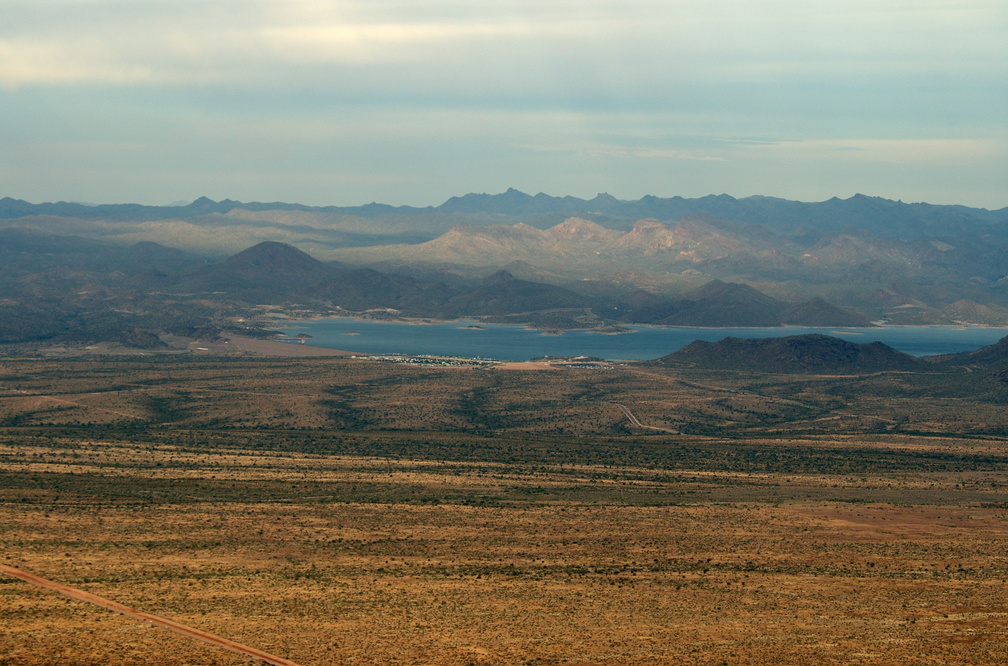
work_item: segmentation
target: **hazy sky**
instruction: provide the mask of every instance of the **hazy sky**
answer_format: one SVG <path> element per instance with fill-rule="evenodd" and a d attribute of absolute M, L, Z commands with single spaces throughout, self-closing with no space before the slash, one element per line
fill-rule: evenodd
<path fill-rule="evenodd" d="M 199 196 L 315 204 L 437 204 L 453 195 L 507 189 L 589 197 L 603 191 L 628 200 L 643 196 L 766 195 L 810 201 L 862 193 L 895 199 L 1008 207 L 1008 0 L 503 0 L 333 0 L 0 0 L 0 195 L 42 201 L 166 203 Z"/>

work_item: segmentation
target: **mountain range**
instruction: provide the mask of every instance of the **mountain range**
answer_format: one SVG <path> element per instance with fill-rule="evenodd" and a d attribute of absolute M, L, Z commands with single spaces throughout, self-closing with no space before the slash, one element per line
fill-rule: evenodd
<path fill-rule="evenodd" d="M 702 214 L 746 224 L 758 224 L 792 232 L 803 229 L 833 232 L 845 229 L 872 229 L 884 236 L 903 237 L 933 234 L 957 234 L 963 231 L 973 232 L 978 224 L 990 224 L 993 228 L 1008 222 L 1008 207 L 994 210 L 955 205 L 936 205 L 924 203 L 906 203 L 857 194 L 846 200 L 834 198 L 821 202 L 801 202 L 762 196 L 739 199 L 724 194 L 695 198 L 645 196 L 638 200 L 621 200 L 603 192 L 590 200 L 570 196 L 556 197 L 541 193 L 532 196 L 511 188 L 498 195 L 472 193 L 451 198 L 437 207 L 393 206 L 376 203 L 359 206 L 310 206 L 293 203 L 240 202 L 228 199 L 217 202 L 203 196 L 186 205 L 152 206 L 136 204 L 110 204 L 92 205 L 64 202 L 35 204 L 9 197 L 0 198 L 0 220 L 42 215 L 86 219 L 131 220 L 191 219 L 209 215 L 223 215 L 233 211 L 264 212 L 280 211 L 336 214 L 370 217 L 437 213 L 467 216 L 501 216 L 515 218 L 564 218 L 581 214 L 608 219 L 612 228 L 626 228 L 627 222 L 647 218 L 674 220 L 690 215 Z"/>
<path fill-rule="evenodd" d="M 168 299 L 192 310 L 197 300 L 235 308 L 254 303 L 298 303 L 316 309 L 393 310 L 413 316 L 481 316 L 558 327 L 645 323 L 716 326 L 797 323 L 819 326 L 860 326 L 879 319 L 902 324 L 1008 324 L 1008 211 L 900 202 L 863 196 L 809 203 L 762 197 L 709 196 L 697 199 L 645 197 L 631 202 L 601 194 L 591 199 L 528 195 L 513 189 L 497 195 L 467 194 L 430 207 L 395 207 L 379 204 L 351 207 L 315 207 L 296 204 L 198 200 L 183 206 L 34 204 L 10 198 L 0 199 L 0 284 L 8 288 L 8 301 L 23 302 L 17 294 L 34 294 L 36 311 L 62 298 L 66 310 L 79 311 L 59 290 L 87 294 L 91 314 L 101 312 L 96 294 L 103 293 L 109 303 L 127 293 L 133 302 Z"/>
<path fill-rule="evenodd" d="M 505 317 L 526 322 L 549 311 L 557 328 L 569 328 L 560 313 L 564 312 L 583 321 L 589 310 L 592 321 L 697 326 L 775 326 L 782 325 L 869 326 L 868 320 L 818 299 L 792 305 L 766 295 L 747 285 L 713 281 L 678 298 L 666 298 L 637 290 L 619 295 L 601 294 L 517 278 L 504 269 L 485 277 L 462 283 L 419 279 L 333 263 L 323 263 L 292 246 L 266 241 L 223 260 L 200 267 L 180 276 L 171 290 L 178 292 L 213 292 L 251 303 L 266 301 L 313 303 L 346 311 L 393 310 L 406 317 Z"/>
<path fill-rule="evenodd" d="M 292 246 L 268 240 L 217 261 L 145 241 L 125 248 L 102 241 L 0 229 L 0 284 L 6 297 L 0 303 L 7 316 L 0 318 L 0 341 L 53 340 L 150 340 L 148 333 L 206 328 L 239 316 L 246 318 L 262 304 L 321 313 L 365 314 L 378 312 L 402 317 L 451 318 L 471 317 L 557 329 L 610 327 L 631 323 L 701 326 L 776 326 L 781 324 L 841 326 L 869 325 L 864 317 L 817 298 L 792 304 L 767 295 L 748 285 L 714 280 L 674 297 L 633 288 L 582 282 L 566 286 L 522 279 L 503 269 L 484 277 L 465 278 L 450 274 L 419 277 L 319 260 Z"/>

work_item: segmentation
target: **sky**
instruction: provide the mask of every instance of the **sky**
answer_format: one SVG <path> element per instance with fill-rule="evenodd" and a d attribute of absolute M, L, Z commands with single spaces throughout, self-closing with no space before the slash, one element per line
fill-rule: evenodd
<path fill-rule="evenodd" d="M 654 196 L 765 195 L 812 202 L 859 193 L 899 200 L 999 208 L 1008 206 L 1008 0 L 345 0 L 0 0 L 0 196 L 42 201 L 170 203 L 198 198 L 299 202 L 312 205 L 394 204 L 437 205 L 451 196 L 508 189 L 590 198 L 601 191 L 625 200 Z"/>

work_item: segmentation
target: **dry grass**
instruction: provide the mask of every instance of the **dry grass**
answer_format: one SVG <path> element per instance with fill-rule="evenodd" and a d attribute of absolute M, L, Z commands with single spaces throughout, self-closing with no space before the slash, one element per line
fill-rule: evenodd
<path fill-rule="evenodd" d="M 883 372 L 862 377 L 818 377 L 735 373 L 687 374 L 659 367 L 615 366 L 600 370 L 553 366 L 550 372 L 541 372 L 542 364 L 492 368 L 421 368 L 339 357 L 261 359 L 250 356 L 198 355 L 185 356 L 40 359 L 5 359 L 0 371 L 0 426 L 151 426 L 381 431 L 488 432 L 557 436 L 617 436 L 634 434 L 614 403 L 624 404 L 646 425 L 695 435 L 749 437 L 868 433 L 1003 435 L 1008 432 L 1008 410 L 1004 409 L 1004 387 L 990 378 Z"/>
<path fill-rule="evenodd" d="M 649 370 L 435 370 L 331 359 L 121 359 L 93 360 L 10 360 L 0 370 L 0 562 L 307 664 L 352 663 L 980 663 L 1008 663 L 1008 462 L 1002 438 L 919 435 L 899 429 L 848 429 L 847 413 L 868 424 L 882 407 L 869 398 L 839 402 L 822 382 L 702 379 Z M 0 579 L 0 664 L 242 663 L 241 658 L 11 579 Z M 724 436 L 691 436 L 632 432 L 612 402 L 628 403 L 643 422 L 673 427 L 718 414 L 740 426 Z M 920 398 L 918 424 L 941 417 L 937 400 Z M 989 413 L 988 402 L 959 400 L 961 413 Z M 892 403 L 910 415 L 910 397 Z"/>
<path fill-rule="evenodd" d="M 951 478 L 932 489 L 934 504 L 915 506 L 813 502 L 631 506 L 610 502 L 512 501 L 494 506 L 405 502 L 327 502 L 312 498 L 272 501 L 266 484 L 255 502 L 137 501 L 51 489 L 7 494 L 0 508 L 0 542 L 5 563 L 308 664 L 335 663 L 646 663 L 655 661 L 757 663 L 773 660 L 796 663 L 904 662 L 1001 663 L 1008 655 L 1008 605 L 1004 596 L 1008 567 L 1008 508 L 960 505 Z M 144 486 L 159 475 L 181 485 L 199 479 L 221 483 L 300 483 L 306 475 L 353 484 L 424 487 L 430 495 L 480 496 L 489 491 L 534 489 L 545 484 L 578 485 L 591 478 L 592 469 L 539 470 L 361 459 L 273 456 L 237 451 L 186 454 L 172 448 L 95 443 L 93 459 L 73 458 L 68 450 L 6 450 L 6 470 L 116 476 L 120 485 Z M 15 581 L 0 582 L 0 663 L 137 663 L 151 654 L 157 663 L 241 663 L 236 657 Z M 645 470 L 622 469 L 600 483 L 662 485 Z M 139 468 L 140 458 L 173 466 Z"/>

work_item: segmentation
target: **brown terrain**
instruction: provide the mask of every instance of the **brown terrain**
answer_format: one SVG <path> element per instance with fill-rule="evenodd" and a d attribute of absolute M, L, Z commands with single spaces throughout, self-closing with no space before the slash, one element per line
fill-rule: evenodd
<path fill-rule="evenodd" d="M 63 584 L 48 580 L 6 565 L 0 564 L 0 574 L 21 580 L 41 588 L 51 590 L 73 599 L 86 602 L 123 615 L 127 617 L 144 621 L 186 637 L 202 641 L 214 646 L 245 656 L 279 666 L 297 666 L 294 662 L 280 658 L 270 654 L 178 623 L 152 614 L 143 612 Z"/>
<path fill-rule="evenodd" d="M 1008 463 L 1003 406 L 986 398 L 929 394 L 903 372 L 844 377 L 700 373 L 651 367 L 521 369 L 417 367 L 346 358 L 287 358 L 208 354 L 89 358 L 4 358 L 0 370 L 0 564 L 300 664 L 365 663 L 521 664 L 916 663 L 998 664 L 1008 662 Z M 238 664 L 250 659 L 13 577 L 0 575 L 0 664 Z"/>

